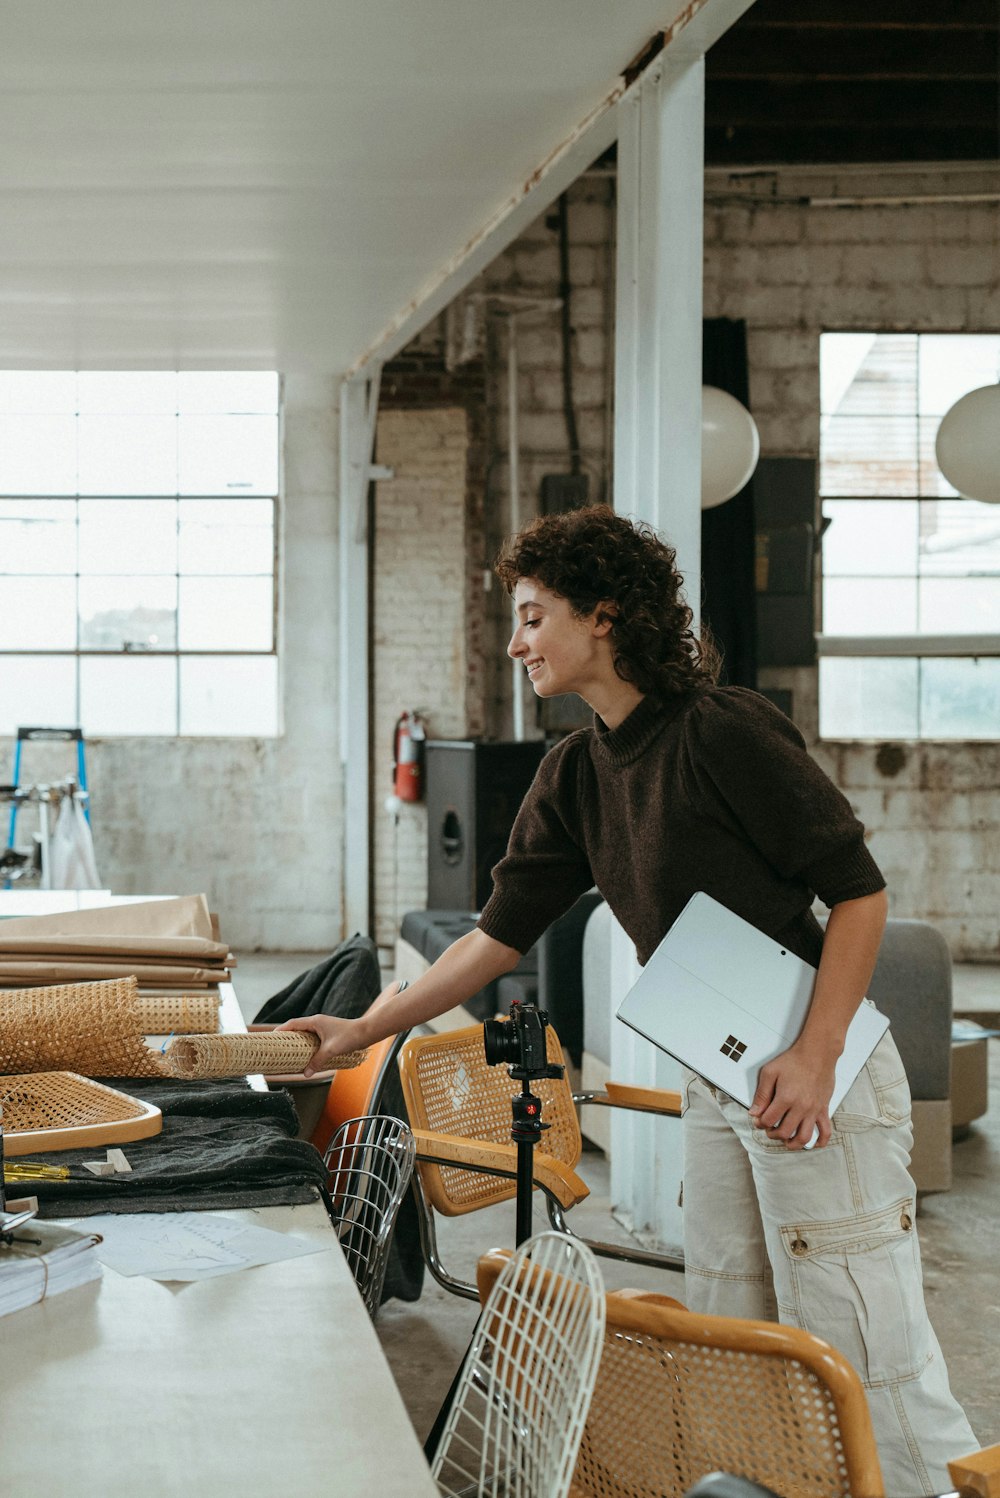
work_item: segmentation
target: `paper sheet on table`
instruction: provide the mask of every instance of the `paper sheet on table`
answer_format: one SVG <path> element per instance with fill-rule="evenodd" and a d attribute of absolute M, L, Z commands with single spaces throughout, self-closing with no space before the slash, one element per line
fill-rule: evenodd
<path fill-rule="evenodd" d="M 259 1265 L 329 1250 L 336 1240 L 331 1232 L 329 1243 L 316 1243 L 292 1235 L 201 1212 L 97 1215 L 86 1219 L 87 1230 L 100 1234 L 103 1239 L 97 1250 L 102 1263 L 123 1275 L 139 1275 L 167 1281 L 204 1279 Z"/>

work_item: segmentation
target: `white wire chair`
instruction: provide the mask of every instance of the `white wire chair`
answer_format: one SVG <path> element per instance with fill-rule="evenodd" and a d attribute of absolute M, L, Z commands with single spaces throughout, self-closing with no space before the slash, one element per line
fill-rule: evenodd
<path fill-rule="evenodd" d="M 323 1157 L 329 1173 L 330 1214 L 343 1251 L 370 1315 L 374 1318 L 379 1308 L 393 1227 L 414 1169 L 415 1147 L 410 1128 L 396 1117 L 369 1115 L 347 1120 L 335 1132 Z"/>
<path fill-rule="evenodd" d="M 431 1469 L 446 1498 L 471 1494 L 489 1498 L 566 1498 L 598 1370 L 604 1333 L 605 1299 L 601 1277 L 593 1253 L 579 1239 L 547 1230 L 526 1241 L 512 1256 L 487 1297 Z"/>

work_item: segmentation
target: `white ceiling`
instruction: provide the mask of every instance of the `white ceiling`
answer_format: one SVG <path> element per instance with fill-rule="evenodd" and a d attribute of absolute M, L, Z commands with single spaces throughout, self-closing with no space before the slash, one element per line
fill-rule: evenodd
<path fill-rule="evenodd" d="M 0 0 L 0 367 L 242 367 L 343 371 L 360 357 L 617 83 L 621 68 L 683 8 L 674 0 L 222 0 Z"/>

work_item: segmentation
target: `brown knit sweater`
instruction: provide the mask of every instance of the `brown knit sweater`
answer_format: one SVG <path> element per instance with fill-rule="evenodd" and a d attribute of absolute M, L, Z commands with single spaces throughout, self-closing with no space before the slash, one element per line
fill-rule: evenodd
<path fill-rule="evenodd" d="M 668 702 L 648 695 L 617 729 L 609 731 L 598 717 L 593 728 L 574 732 L 545 756 L 516 819 L 506 854 L 493 871 L 494 890 L 479 919 L 480 930 L 506 945 L 525 953 L 553 920 L 595 883 L 637 948 L 639 963 L 645 963 L 693 893 L 704 891 L 809 962 L 818 965 L 823 934 L 810 909 L 815 894 L 829 906 L 877 892 L 885 883 L 864 842 L 863 829 L 843 795 L 810 757 L 795 725 L 763 697 L 740 687 L 706 688 Z"/>

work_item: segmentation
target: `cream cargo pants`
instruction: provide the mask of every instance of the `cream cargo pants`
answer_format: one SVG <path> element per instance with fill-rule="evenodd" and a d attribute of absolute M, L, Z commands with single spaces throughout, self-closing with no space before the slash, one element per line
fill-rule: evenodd
<path fill-rule="evenodd" d="M 894 1041 L 888 1031 L 837 1111 L 830 1145 L 810 1151 L 790 1151 L 751 1126 L 747 1110 L 690 1072 L 685 1090 L 683 1207 L 687 1305 L 704 1313 L 780 1321 L 807 1329 L 837 1347 L 857 1369 L 867 1393 L 887 1494 L 902 1497 L 950 1490 L 946 1460 L 970 1452 L 979 1444 L 950 1390 L 945 1363 L 925 1309 L 915 1218 L 915 1190 L 907 1169 L 912 1138 L 909 1089 Z"/>

